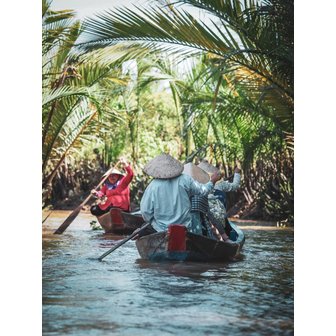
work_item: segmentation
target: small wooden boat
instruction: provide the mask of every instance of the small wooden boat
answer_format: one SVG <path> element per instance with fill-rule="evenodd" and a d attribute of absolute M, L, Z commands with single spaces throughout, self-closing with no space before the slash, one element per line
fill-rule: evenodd
<path fill-rule="evenodd" d="M 132 233 L 132 232 L 143 225 L 144 221 L 140 212 L 136 212 L 130 213 L 123 211 L 118 208 L 112 208 L 109 212 L 101 216 L 97 217 L 99 223 L 105 231 L 105 233 L 128 234 Z"/>
<path fill-rule="evenodd" d="M 170 225 L 168 231 L 160 232 L 141 237 L 135 242 L 139 253 L 142 258 L 154 261 L 227 261 L 234 260 L 239 254 L 243 246 L 245 239 L 243 231 L 233 223 L 229 222 L 230 230 L 229 232 L 230 242 L 217 240 L 204 236 L 188 232 L 183 225 Z"/>

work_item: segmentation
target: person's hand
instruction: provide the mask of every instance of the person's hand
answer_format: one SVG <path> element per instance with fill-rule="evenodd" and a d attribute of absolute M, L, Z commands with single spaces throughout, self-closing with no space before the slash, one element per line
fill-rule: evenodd
<path fill-rule="evenodd" d="M 126 167 L 128 164 L 125 158 L 123 157 L 121 158 L 120 159 L 120 164 L 124 167 Z"/>
<path fill-rule="evenodd" d="M 214 184 L 219 181 L 222 177 L 222 175 L 220 171 L 218 170 L 212 174 L 210 179 L 213 184 Z"/>
<path fill-rule="evenodd" d="M 235 173 L 241 174 L 241 169 L 237 167 L 235 167 L 234 172 Z"/>
<path fill-rule="evenodd" d="M 102 195 L 99 199 L 99 204 L 105 204 L 108 199 L 106 196 L 107 195 Z"/>
<path fill-rule="evenodd" d="M 91 194 L 97 197 L 98 197 L 98 192 L 94 189 L 92 189 L 91 192 Z"/>

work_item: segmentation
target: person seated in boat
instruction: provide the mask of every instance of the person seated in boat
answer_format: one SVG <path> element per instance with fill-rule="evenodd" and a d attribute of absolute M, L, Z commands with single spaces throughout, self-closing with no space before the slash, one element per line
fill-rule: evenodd
<path fill-rule="evenodd" d="M 147 163 L 144 169 L 145 173 L 155 178 L 147 187 L 141 200 L 140 209 L 143 217 L 145 221 L 152 224 L 140 235 L 144 235 L 167 230 L 169 225 L 174 224 L 180 224 L 185 226 L 189 232 L 199 233 L 200 228 L 193 225 L 191 214 L 191 203 L 190 198 L 194 195 L 202 195 L 206 196 L 213 188 L 215 184 L 222 177 L 219 171 L 212 175 L 209 182 L 202 184 L 194 180 L 190 175 L 182 173 L 185 167 L 177 160 L 168 154 L 161 154 Z"/>
<path fill-rule="evenodd" d="M 240 187 L 240 183 L 241 177 L 240 175 L 241 171 L 238 167 L 235 167 L 233 181 L 234 182 L 222 181 L 216 183 L 213 190 L 207 195 L 208 201 L 208 211 L 206 215 L 207 219 L 209 219 L 210 225 L 213 225 L 219 234 L 219 239 L 225 241 L 229 238 L 225 230 L 227 220 L 226 207 L 226 201 L 225 193 L 235 191 Z M 197 166 L 209 174 L 213 174 L 219 168 L 212 166 L 208 161 L 204 160 Z"/>
<path fill-rule="evenodd" d="M 191 202 L 191 210 L 190 212 L 192 220 L 193 226 L 195 228 L 194 233 L 210 237 L 215 238 L 212 232 L 210 227 L 211 225 L 207 218 L 207 214 L 209 210 L 208 195 L 193 195 L 190 200 Z M 190 175 L 193 179 L 200 183 L 205 183 L 209 182 L 210 178 L 209 174 L 191 162 L 184 165 L 184 169 L 183 173 Z"/>
<path fill-rule="evenodd" d="M 108 212 L 113 207 L 119 208 L 126 212 L 130 212 L 130 192 L 129 185 L 132 180 L 134 175 L 133 171 L 131 167 L 123 157 L 120 161 L 120 163 L 125 171 L 124 173 L 114 168 L 110 173 L 108 178 L 105 182 L 101 189 L 97 192 L 94 188 L 91 192 L 93 194 L 97 197 L 102 200 L 99 204 L 93 205 L 90 210 L 94 216 L 100 216 Z"/>
<path fill-rule="evenodd" d="M 191 212 L 192 220 L 195 224 L 197 227 L 201 227 L 202 231 L 198 233 L 200 234 L 214 239 L 217 239 L 215 228 L 210 222 L 208 218 L 209 206 L 208 200 L 208 196 L 202 196 L 196 195 L 191 197 Z"/>

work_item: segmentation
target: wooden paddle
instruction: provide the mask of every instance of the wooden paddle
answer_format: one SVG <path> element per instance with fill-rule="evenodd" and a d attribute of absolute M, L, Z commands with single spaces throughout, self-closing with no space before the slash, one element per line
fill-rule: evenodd
<path fill-rule="evenodd" d="M 149 226 L 150 224 L 151 223 L 146 223 L 146 224 L 139 228 L 135 230 L 132 234 L 121 241 L 116 245 L 114 246 L 113 247 L 98 258 L 99 261 L 102 261 L 103 257 L 104 258 L 109 254 L 114 251 L 121 246 L 134 237 Z"/>
<path fill-rule="evenodd" d="M 42 220 L 42 224 L 45 222 L 52 212 L 51 210 L 50 213 Z"/>
<path fill-rule="evenodd" d="M 55 234 L 62 234 L 73 221 L 76 218 L 80 212 L 82 208 L 89 200 L 93 195 L 91 192 L 90 195 L 73 211 L 60 226 L 54 233 Z M 116 168 L 120 162 L 120 160 L 119 160 L 114 167 L 109 169 L 103 176 L 104 176 L 102 180 L 100 182 L 95 189 L 96 190 L 98 190 L 101 185 L 106 181 L 109 176 L 109 172 Z"/>

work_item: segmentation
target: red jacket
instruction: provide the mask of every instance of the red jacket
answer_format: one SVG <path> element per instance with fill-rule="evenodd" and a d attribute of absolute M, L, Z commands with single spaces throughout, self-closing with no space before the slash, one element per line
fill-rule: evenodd
<path fill-rule="evenodd" d="M 111 205 L 126 211 L 130 211 L 130 192 L 129 185 L 134 175 L 131 166 L 126 166 L 125 169 L 127 174 L 120 179 L 116 188 L 109 190 L 105 183 L 98 193 L 99 197 L 106 195 L 108 200 L 104 203 L 100 203 L 99 206 L 102 210 L 104 210 Z"/>

